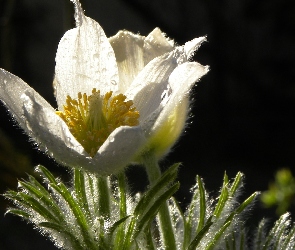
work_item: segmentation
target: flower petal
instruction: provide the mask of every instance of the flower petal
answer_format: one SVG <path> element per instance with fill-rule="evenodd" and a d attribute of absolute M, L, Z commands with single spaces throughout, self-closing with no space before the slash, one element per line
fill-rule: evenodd
<path fill-rule="evenodd" d="M 176 47 L 173 51 L 167 53 L 161 56 L 157 57 L 147 64 L 144 69 L 140 72 L 131 85 L 125 94 L 128 98 L 133 100 L 135 107 L 139 110 L 140 114 L 140 123 L 147 119 L 151 114 L 153 117 L 155 112 L 161 104 L 165 104 L 170 97 L 171 92 L 170 89 L 171 87 L 168 82 L 168 78 L 175 68 L 179 65 L 186 63 L 193 55 L 194 51 L 198 49 L 202 42 L 206 41 L 206 37 L 200 37 L 188 42 L 183 46 Z M 160 31 L 156 29 L 154 33 L 160 36 Z"/>
<path fill-rule="evenodd" d="M 21 126 L 21 127 L 25 128 L 25 124 L 23 120 L 23 113 L 21 96 L 27 89 L 34 91 L 31 87 L 18 77 L 3 69 L 0 69 L 0 98 L 1 100 L 6 106 L 13 116 Z"/>
<path fill-rule="evenodd" d="M 128 31 L 119 31 L 115 36 L 108 38 L 114 50 L 117 62 L 119 74 L 119 92 L 124 93 L 138 73 L 144 67 L 143 50 L 144 41 L 145 37 L 138 35 L 136 35 Z"/>
<path fill-rule="evenodd" d="M 113 174 L 118 172 L 132 162 L 138 153 L 139 153 L 146 141 L 146 139 L 140 126 L 136 126 L 138 127 L 121 126 L 114 131 L 108 138 L 107 140 L 101 147 L 93 159 L 94 162 L 88 165 L 88 170 L 106 174 Z"/>
<path fill-rule="evenodd" d="M 117 91 L 118 87 L 118 71 L 114 52 L 103 30 L 98 23 L 88 17 L 83 15 L 81 18 L 80 26 L 66 32 L 59 44 L 56 56 L 55 80 L 56 96 L 59 110 L 63 109 L 67 95 L 69 95 L 73 98 L 77 97 L 78 91 L 90 95 L 93 88 L 100 89 L 102 94 L 109 91 Z"/>
<path fill-rule="evenodd" d="M 34 138 L 43 145 L 46 152 L 58 162 L 64 165 L 78 168 L 82 168 L 89 171 L 95 172 L 101 175 L 107 175 L 116 173 L 126 166 L 131 162 L 146 140 L 140 127 L 136 127 L 122 126 L 113 131 L 108 138 L 100 148 L 94 158 L 90 157 L 72 135 L 61 118 L 54 113 L 50 108 L 42 106 L 35 99 L 35 94 L 27 93 L 22 96 L 24 100 L 24 114 L 26 118 L 28 127 L 33 129 Z"/>
<path fill-rule="evenodd" d="M 89 171 L 97 173 L 101 175 L 108 175 L 117 173 L 133 161 L 136 155 L 145 143 L 145 138 L 140 127 L 133 127 L 123 126 L 118 128 L 112 133 L 101 147 L 97 153 L 94 158 L 84 156 L 80 154 L 75 151 L 69 152 L 72 153 L 65 158 L 60 155 L 55 154 L 54 157 L 58 156 L 62 163 L 69 166 L 78 168 L 82 168 Z"/>
<path fill-rule="evenodd" d="M 142 121 L 156 109 L 157 109 L 162 101 L 162 96 L 163 92 L 167 89 L 168 85 L 168 79 L 170 75 L 177 65 L 176 59 L 173 52 L 170 52 L 158 57 L 153 60 L 139 73 L 126 93 L 127 98 L 133 100 L 135 106 L 140 114 L 140 121 Z"/>
<path fill-rule="evenodd" d="M 77 151 L 80 154 L 87 155 L 83 148 L 80 144 L 73 136 L 69 130 L 68 126 L 64 122 L 56 113 L 56 112 L 38 93 L 30 91 L 26 91 L 22 94 L 21 98 L 23 101 L 24 118 L 26 122 L 26 127 L 30 130 L 30 134 L 37 143 L 39 143 L 39 147 L 51 156 L 57 159 L 57 161 L 62 161 L 63 158 L 71 157 L 76 154 Z"/>
<path fill-rule="evenodd" d="M 128 31 L 119 31 L 115 36 L 108 38 L 114 50 L 118 66 L 120 83 L 119 84 L 119 92 L 124 94 L 134 79 L 143 68 L 148 63 L 154 58 L 164 54 L 173 50 L 173 42 L 167 39 L 160 30 L 159 28 L 156 28 L 146 37 L 134 34 Z"/>
<path fill-rule="evenodd" d="M 18 77 L 0 68 L 0 98 L 5 104 L 16 120 L 29 136 L 33 138 L 42 147 L 43 145 L 53 152 L 55 151 L 66 152 L 65 147 L 69 151 L 75 150 L 82 154 L 84 150 L 69 131 L 67 126 L 60 117 L 55 114 L 55 111 L 47 101 L 21 79 Z"/>
<path fill-rule="evenodd" d="M 178 97 L 179 101 L 181 101 L 183 95 L 189 94 L 188 93 L 194 84 L 195 83 L 203 76 L 208 73 L 209 69 L 209 67 L 208 66 L 204 66 L 196 62 L 187 62 L 185 63 L 177 66 L 170 76 L 169 79 L 169 83 L 172 89 L 172 93 L 173 97 Z"/>
<path fill-rule="evenodd" d="M 173 72 L 169 78 L 169 83 L 171 87 L 172 91 L 170 98 L 160 114 L 151 131 L 150 137 L 149 141 L 150 147 L 154 147 L 154 149 L 158 156 L 160 156 L 167 152 L 173 145 L 179 137 L 185 127 L 185 123 L 187 118 L 188 106 L 188 94 L 195 82 L 208 72 L 209 68 L 198 63 L 194 62 L 188 62 L 178 66 Z"/>
<path fill-rule="evenodd" d="M 156 28 L 146 37 L 144 47 L 145 54 L 144 59 L 145 65 L 147 65 L 151 60 L 168 52 L 169 52 L 173 51 L 174 47 L 174 42 L 171 40 L 165 37 L 164 32 L 163 34 L 159 28 Z"/>
<path fill-rule="evenodd" d="M 206 37 L 199 37 L 185 43 L 184 47 L 184 51 L 187 57 L 187 60 L 189 60 L 198 49 L 201 45 L 202 43 L 206 41 Z"/>

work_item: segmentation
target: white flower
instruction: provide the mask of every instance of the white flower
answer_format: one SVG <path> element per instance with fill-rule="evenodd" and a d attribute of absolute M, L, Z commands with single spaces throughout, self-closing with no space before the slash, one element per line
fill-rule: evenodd
<path fill-rule="evenodd" d="M 108 39 L 97 22 L 84 15 L 78 0 L 72 0 L 75 5 L 76 12 L 75 16 L 77 27 L 65 33 L 59 44 L 56 56 L 56 64 L 54 86 L 59 111 L 55 110 L 51 105 L 27 84 L 16 76 L 2 69 L 0 71 L 0 98 L 24 130 L 38 143 L 40 148 L 61 163 L 68 166 L 83 168 L 103 175 L 115 173 L 134 160 L 141 151 L 147 149 L 152 149 L 160 156 L 167 152 L 177 139 L 182 131 L 186 121 L 188 109 L 188 94 L 194 83 L 208 71 L 208 67 L 203 66 L 195 62 L 189 62 L 190 57 L 205 39 L 204 37 L 194 39 L 183 46 L 174 46 L 173 42 L 165 37 L 157 27 L 146 37 L 133 34 L 127 31 L 119 31 L 117 35 Z"/>

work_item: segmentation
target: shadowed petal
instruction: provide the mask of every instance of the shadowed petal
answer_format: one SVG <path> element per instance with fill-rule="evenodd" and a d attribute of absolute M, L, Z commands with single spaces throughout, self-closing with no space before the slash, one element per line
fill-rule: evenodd
<path fill-rule="evenodd" d="M 196 62 L 188 62 L 178 66 L 172 73 L 169 79 L 169 84 L 171 88 L 172 93 L 168 101 L 163 110 L 159 116 L 152 129 L 152 134 L 154 130 L 155 131 L 165 123 L 170 115 L 175 113 L 173 109 L 187 110 L 177 106 L 183 106 L 187 107 L 187 103 L 185 99 L 188 97 L 189 92 L 194 84 L 204 75 L 208 72 L 209 69 L 208 66 L 204 66 Z"/>
<path fill-rule="evenodd" d="M 153 60 L 139 73 L 126 93 L 127 98 L 133 100 L 135 106 L 140 113 L 140 121 L 145 120 L 147 116 L 155 110 L 160 104 L 162 100 L 162 96 L 163 92 L 167 89 L 168 85 L 168 79 L 170 75 L 177 65 L 176 59 L 173 52 L 158 57 Z"/>
<path fill-rule="evenodd" d="M 93 164 L 89 165 L 88 169 L 91 171 L 96 171 L 107 174 L 111 174 L 116 173 L 120 170 L 125 167 L 132 162 L 138 153 L 139 153 L 146 141 L 146 139 L 140 127 L 121 126 L 114 131 L 108 138 L 107 140 L 101 147 L 93 159 Z"/>

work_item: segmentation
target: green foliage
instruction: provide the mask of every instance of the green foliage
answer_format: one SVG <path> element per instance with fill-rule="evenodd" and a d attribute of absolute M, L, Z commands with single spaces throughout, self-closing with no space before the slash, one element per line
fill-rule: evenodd
<path fill-rule="evenodd" d="M 275 177 L 275 181 L 270 184 L 268 190 L 262 193 L 261 198 L 261 200 L 266 207 L 268 207 L 277 206 L 276 213 L 279 215 L 281 215 L 287 211 L 295 201 L 295 179 L 289 169 L 281 169 L 276 172 Z"/>
<path fill-rule="evenodd" d="M 60 249 L 113 249 L 117 250 L 142 249 L 166 249 L 162 229 L 159 225 L 158 213 L 166 201 L 177 249 L 190 250 L 198 249 L 207 250 L 215 249 L 242 250 L 247 249 L 262 250 L 295 249 L 295 227 L 291 225 L 290 215 L 286 214 L 280 217 L 272 229 L 268 232 L 266 226 L 266 221 L 262 220 L 255 232 L 250 232 L 245 226 L 245 212 L 249 210 L 259 193 L 255 193 L 239 203 L 240 190 L 243 185 L 243 175 L 239 172 L 233 180 L 229 181 L 228 177 L 225 173 L 222 187 L 218 199 L 210 198 L 200 177 L 196 177 L 196 184 L 192 189 L 192 201 L 183 213 L 177 202 L 172 196 L 177 190 L 180 184 L 175 181 L 179 164 L 174 164 L 159 179 L 142 194 L 137 194 L 130 196 L 123 172 L 114 178 L 104 177 L 75 169 L 71 187 L 66 187 L 64 183 L 50 173 L 46 168 L 39 166 L 35 169 L 44 177 L 45 187 L 30 175 L 28 181 L 19 181 L 19 192 L 9 191 L 4 195 L 15 203 L 16 208 L 11 208 L 6 212 L 19 216 L 32 223 L 43 233 L 49 236 Z"/>
<path fill-rule="evenodd" d="M 9 191 L 4 195 L 14 202 L 18 208 L 9 209 L 6 213 L 11 213 L 21 217 L 35 225 L 43 233 L 47 235 L 53 240 L 57 247 L 64 249 L 133 249 L 144 242 L 143 237 L 147 232 L 161 205 L 175 193 L 179 187 L 179 183 L 173 183 L 177 175 L 178 163 L 166 171 L 158 181 L 137 200 L 133 197 L 122 199 L 127 193 L 121 193 L 124 184 L 122 178 L 118 177 L 119 181 L 106 177 L 102 177 L 79 170 L 74 170 L 73 186 L 68 188 L 59 179 L 54 177 L 45 167 L 39 165 L 36 169 L 43 177 L 47 187 L 45 189 L 34 177 L 30 176 L 28 181 L 19 181 L 20 192 Z"/>

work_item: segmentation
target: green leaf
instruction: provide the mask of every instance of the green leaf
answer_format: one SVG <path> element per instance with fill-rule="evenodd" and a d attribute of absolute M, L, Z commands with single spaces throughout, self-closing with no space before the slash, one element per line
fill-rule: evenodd
<path fill-rule="evenodd" d="M 206 250 L 210 250 L 214 248 L 215 245 L 220 238 L 224 233 L 225 231 L 231 223 L 233 221 L 229 221 L 225 223 L 215 234 L 207 245 L 204 249 Z"/>
<path fill-rule="evenodd" d="M 145 214 L 139 221 L 137 224 L 137 227 L 136 236 L 140 230 L 144 227 L 146 223 L 150 222 L 156 215 L 161 205 L 165 202 L 179 189 L 180 183 L 179 184 L 178 182 L 173 185 L 165 192 L 155 200 L 153 204 L 150 208 Z"/>
<path fill-rule="evenodd" d="M 35 168 L 35 171 L 42 174 L 45 178 L 45 181 L 46 179 L 48 183 L 56 184 L 56 185 L 58 184 L 55 178 L 51 173 L 51 172 L 44 167 L 45 166 L 39 165 Z"/>
<path fill-rule="evenodd" d="M 43 206 L 46 207 L 47 210 L 52 212 L 54 215 L 54 216 L 58 218 L 57 220 L 64 220 L 64 217 L 61 210 L 56 203 L 52 198 L 50 195 L 50 193 L 42 187 L 42 189 L 41 190 L 39 184 L 36 188 L 35 183 L 36 182 L 29 183 L 20 181 L 19 183 L 23 188 L 27 190 L 29 195 L 31 195 L 34 199 L 34 197 L 39 201 L 37 202 L 42 202 Z M 33 176 L 31 179 L 32 180 Z"/>
<path fill-rule="evenodd" d="M 47 208 L 43 205 L 37 200 L 33 197 L 28 194 L 23 193 L 19 192 L 18 194 L 19 200 L 20 201 L 27 207 L 34 210 L 47 220 L 49 221 L 53 221 L 58 222 L 58 218 L 53 214 L 52 214 L 51 210 Z M 13 198 L 16 199 L 16 198 L 17 197 Z"/>
<path fill-rule="evenodd" d="M 203 182 L 199 176 L 197 176 L 197 180 L 199 193 L 199 206 L 200 204 L 199 213 L 199 219 L 198 226 L 196 232 L 197 234 L 204 226 L 205 219 L 206 213 L 206 199 L 205 190 Z"/>
<path fill-rule="evenodd" d="M 277 243 L 275 242 L 280 240 L 280 234 L 279 232 L 285 228 L 285 224 L 288 219 L 288 213 L 287 213 L 283 215 L 279 218 L 280 219 L 276 221 L 275 225 L 271 230 L 268 235 L 266 239 L 266 241 L 263 247 L 263 250 L 267 250 L 273 243 L 274 245 Z"/>
<path fill-rule="evenodd" d="M 64 199 L 68 204 L 73 213 L 80 228 L 81 235 L 83 236 L 86 246 L 90 249 L 94 249 L 95 245 L 91 238 L 91 235 L 87 219 L 84 213 L 79 205 L 78 205 L 73 197 L 63 183 L 58 183 L 58 185 L 52 183 L 51 185 Z"/>
<path fill-rule="evenodd" d="M 195 212 L 199 199 L 199 190 L 196 188 L 195 187 L 192 200 L 187 211 L 187 215 L 185 220 L 184 229 L 184 239 L 183 248 L 186 249 L 186 248 L 189 244 L 191 239 L 191 235 L 193 227 L 193 223 L 195 219 L 194 216 L 195 216 Z"/>
<path fill-rule="evenodd" d="M 151 232 L 150 227 L 146 227 L 145 234 L 147 243 L 146 250 L 156 250 L 156 247 L 154 245 L 153 236 Z"/>
<path fill-rule="evenodd" d="M 86 192 L 85 187 L 84 172 L 78 169 L 74 169 L 74 187 L 76 195 L 76 199 L 79 204 L 85 211 L 90 218 L 90 214 Z"/>
<path fill-rule="evenodd" d="M 22 210 L 18 209 L 8 209 L 5 214 L 9 214 L 7 213 L 13 214 L 28 220 L 30 219 L 30 214 L 29 214 L 26 212 Z"/>
<path fill-rule="evenodd" d="M 233 184 L 232 184 L 230 189 L 229 192 L 229 196 L 232 197 L 233 197 L 236 192 L 241 185 L 242 184 L 243 174 L 240 172 L 239 171 L 235 178 Z"/>
<path fill-rule="evenodd" d="M 99 211 L 99 216 L 103 216 L 105 218 L 110 218 L 110 195 L 111 197 L 110 191 L 110 187 L 108 181 L 108 177 L 97 176 L 98 182 L 98 191 L 97 189 L 98 194 L 99 208 L 98 213 Z"/>
<path fill-rule="evenodd" d="M 157 182 L 150 189 L 144 193 L 137 205 L 134 211 L 134 216 L 137 216 L 145 213 L 144 211 L 148 208 L 152 201 L 161 193 L 166 190 L 167 186 L 173 181 L 174 181 L 177 176 L 177 171 L 180 164 L 181 163 L 178 163 L 173 165 L 168 169 L 167 169 Z"/>
<path fill-rule="evenodd" d="M 214 217 L 219 218 L 227 201 L 228 201 L 229 196 L 228 187 L 228 178 L 226 174 L 225 173 L 224 180 L 220 196 L 218 200 L 218 202 L 213 213 Z"/>
<path fill-rule="evenodd" d="M 111 235 L 118 227 L 119 226 L 127 220 L 130 216 L 131 215 L 127 216 L 117 221 L 110 227 L 109 232 Z"/>
<path fill-rule="evenodd" d="M 61 225 L 49 222 L 42 222 L 37 225 L 40 227 L 41 227 L 54 230 L 60 234 L 64 234 L 66 237 L 64 238 L 70 239 L 69 241 L 71 242 L 73 249 L 78 250 L 83 249 L 83 248 L 80 243 L 78 239 L 71 233 L 66 230 L 65 231 L 66 227 L 63 225 Z"/>
<path fill-rule="evenodd" d="M 289 231 L 287 235 L 287 237 L 285 237 L 284 242 L 281 248 L 282 249 L 288 249 L 292 246 L 288 246 L 289 244 L 292 245 L 293 249 L 295 246 L 295 241 L 294 243 L 295 235 L 295 226 L 293 226 Z M 292 241 L 294 242 L 291 242 Z"/>
<path fill-rule="evenodd" d="M 120 215 L 121 220 L 125 221 L 126 215 L 128 219 L 129 216 L 127 216 L 127 187 L 126 178 L 124 172 L 122 172 L 117 175 L 118 185 L 119 199 L 119 203 Z M 125 223 L 121 224 L 120 222 L 120 226 L 118 230 L 115 238 L 115 242 L 120 242 L 124 240 L 125 228 Z M 120 246 L 114 246 L 118 248 L 114 249 L 120 249 Z"/>
<path fill-rule="evenodd" d="M 213 223 L 212 220 L 211 222 L 212 217 L 210 217 L 203 228 L 201 229 L 195 237 L 190 244 L 187 249 L 189 250 L 193 250 L 197 247 L 201 240 L 205 235 L 208 231 L 210 227 Z"/>
<path fill-rule="evenodd" d="M 231 223 L 235 215 L 239 214 L 244 211 L 246 207 L 250 205 L 254 199 L 258 194 L 258 192 L 253 193 L 250 197 L 249 197 L 235 210 L 228 216 L 224 223 L 225 224 L 227 224 L 229 222 Z"/>
<path fill-rule="evenodd" d="M 263 244 L 265 239 L 265 233 L 266 229 L 265 228 L 266 224 L 266 220 L 264 219 L 262 219 L 258 226 L 254 241 L 254 250 L 258 250 L 262 249 Z"/>
<path fill-rule="evenodd" d="M 132 242 L 141 231 L 145 230 L 146 225 L 150 223 L 152 219 L 154 219 L 161 205 L 168 199 L 177 191 L 179 187 L 179 183 L 176 183 L 173 185 L 161 195 L 153 200 L 152 199 L 153 204 L 149 208 L 140 219 L 138 216 L 134 216 L 129 224 L 129 226 L 127 232 L 125 236 L 124 243 L 122 247 L 122 249 L 129 249 L 130 246 Z"/>

